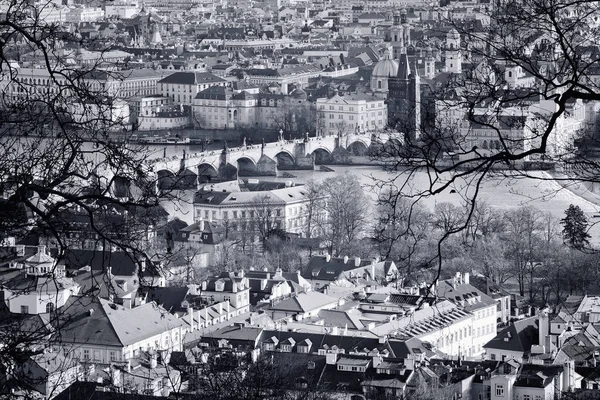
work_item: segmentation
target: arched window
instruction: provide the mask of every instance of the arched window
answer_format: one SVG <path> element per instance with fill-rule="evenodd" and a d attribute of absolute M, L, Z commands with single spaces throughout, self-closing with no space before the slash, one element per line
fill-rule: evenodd
<path fill-rule="evenodd" d="M 378 80 L 378 89 L 382 89 L 382 84 L 381 80 Z"/>
<path fill-rule="evenodd" d="M 54 311 L 54 304 L 51 302 L 50 302 L 46 304 L 46 313 L 50 313 Z"/>
<path fill-rule="evenodd" d="M 397 42 L 398 40 L 398 36 L 396 33 L 394 36 L 394 42 Z"/>
<path fill-rule="evenodd" d="M 488 149 L 488 144 L 487 140 L 484 140 L 482 145 L 483 149 L 487 149 L 486 150 Z"/>

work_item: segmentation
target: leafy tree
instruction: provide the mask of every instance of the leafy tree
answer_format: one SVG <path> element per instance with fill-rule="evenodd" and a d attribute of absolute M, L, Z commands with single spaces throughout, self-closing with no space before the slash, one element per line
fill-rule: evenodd
<path fill-rule="evenodd" d="M 587 233 L 588 221 L 580 207 L 572 204 L 565 211 L 565 217 L 559 221 L 563 227 L 563 232 L 562 230 L 563 237 L 570 247 L 580 250 L 589 244 L 590 235 Z"/>

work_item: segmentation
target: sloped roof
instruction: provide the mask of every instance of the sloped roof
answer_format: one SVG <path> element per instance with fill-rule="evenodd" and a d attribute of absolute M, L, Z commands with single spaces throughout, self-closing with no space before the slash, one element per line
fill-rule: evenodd
<path fill-rule="evenodd" d="M 330 257 L 328 262 L 327 256 L 313 256 L 302 273 L 303 277 L 308 280 L 314 279 L 334 281 L 344 272 L 356 269 L 370 266 L 374 261 L 354 258 L 348 258 L 344 263 L 345 259 L 340 257 Z"/>
<path fill-rule="evenodd" d="M 332 304 L 337 303 L 338 299 L 326 295 L 319 292 L 312 292 L 310 293 L 301 293 L 296 296 L 277 303 L 269 307 L 269 309 L 279 311 L 289 311 L 302 313 L 317 309 Z"/>
<path fill-rule="evenodd" d="M 159 84 L 172 84 L 191 85 L 195 85 L 209 83 L 215 83 L 226 82 L 226 80 L 218 76 L 208 72 L 176 72 L 158 81 Z"/>
<path fill-rule="evenodd" d="M 165 309 L 152 302 L 130 309 L 111 303 L 107 300 L 99 299 L 100 304 L 104 311 L 112 328 L 115 332 L 120 342 L 125 346 L 130 345 L 180 326 L 185 325 L 185 322 L 168 313 Z"/>
<path fill-rule="evenodd" d="M 532 345 L 538 344 L 538 322 L 536 316 L 517 321 L 516 321 L 498 333 L 498 335 L 482 347 L 486 348 L 513 351 L 526 353 L 530 351 Z"/>

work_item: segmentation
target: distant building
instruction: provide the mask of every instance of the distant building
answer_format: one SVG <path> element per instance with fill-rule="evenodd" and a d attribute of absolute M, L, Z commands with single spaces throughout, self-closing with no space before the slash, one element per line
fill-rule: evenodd
<path fill-rule="evenodd" d="M 398 74 L 388 80 L 388 115 L 389 125 L 412 137 L 418 137 L 421 124 L 421 97 L 420 78 L 417 70 L 411 70 L 408 57 L 406 53 L 400 55 Z"/>
<path fill-rule="evenodd" d="M 318 134 L 323 135 L 338 135 L 342 137 L 346 135 L 361 132 L 370 132 L 384 129 L 387 125 L 388 115 L 388 111 L 383 97 L 375 94 L 357 93 L 359 94 L 348 95 L 342 96 L 337 94 L 330 98 L 321 98 L 317 99 Z"/>
<path fill-rule="evenodd" d="M 178 104 L 189 105 L 193 105 L 193 100 L 199 92 L 213 86 L 225 86 L 226 82 L 223 78 L 208 72 L 176 72 L 158 81 L 157 86 L 157 93 L 165 97 L 170 97 L 174 103 Z"/>

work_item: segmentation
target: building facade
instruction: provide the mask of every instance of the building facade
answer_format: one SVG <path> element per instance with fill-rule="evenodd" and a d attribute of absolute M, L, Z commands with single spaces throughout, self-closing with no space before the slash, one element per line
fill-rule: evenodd
<path fill-rule="evenodd" d="M 360 133 L 381 130 L 387 126 L 388 112 L 384 99 L 381 95 L 364 93 L 344 96 L 337 94 L 330 98 L 323 98 L 317 99 L 317 120 L 318 134 L 323 135 L 337 135 L 342 136 L 354 133 Z"/>

